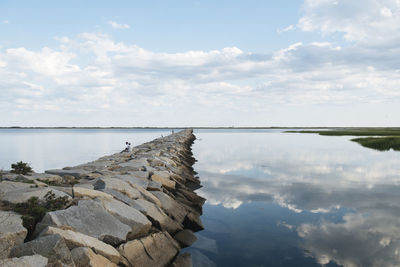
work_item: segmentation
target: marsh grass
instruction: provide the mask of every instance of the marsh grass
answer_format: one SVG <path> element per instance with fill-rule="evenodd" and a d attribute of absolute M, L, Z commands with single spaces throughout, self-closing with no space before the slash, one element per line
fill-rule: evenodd
<path fill-rule="evenodd" d="M 381 151 L 387 151 L 391 149 L 395 150 L 396 151 L 400 151 L 400 136 L 394 136 L 390 137 L 374 137 L 358 138 L 352 139 L 350 140 L 356 142 L 365 147 L 370 148 Z"/>
<path fill-rule="evenodd" d="M 400 128 L 350 128 L 348 129 L 343 129 L 325 130 L 321 131 L 315 130 L 290 131 L 285 131 L 288 133 L 316 133 L 320 135 L 329 136 L 400 136 Z"/>

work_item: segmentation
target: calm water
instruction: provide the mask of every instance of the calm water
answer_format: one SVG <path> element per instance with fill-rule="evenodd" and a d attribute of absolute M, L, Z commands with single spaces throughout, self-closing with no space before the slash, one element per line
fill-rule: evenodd
<path fill-rule="evenodd" d="M 331 137 L 308 134 L 286 134 L 276 130 L 196 130 L 195 134 L 198 138 L 193 148 L 197 161 L 195 168 L 199 173 L 203 186 L 198 192 L 208 199 L 204 207 L 203 221 L 206 229 L 198 234 L 198 241 L 189 249 L 192 253 L 195 266 L 322 266 L 400 266 L 400 152 L 376 152 L 349 141 L 350 137 Z M 36 170 L 76 165 L 123 149 L 125 140 L 138 144 L 169 133 L 161 130 L 0 130 L 0 168 L 8 169 L 11 163 L 21 160 L 30 162 Z"/>
<path fill-rule="evenodd" d="M 362 147 L 356 143 L 349 141 L 350 137 L 332 137 L 303 134 L 287 134 L 276 131 L 197 131 L 196 135 L 200 139 L 195 143 L 194 150 L 198 163 L 194 166 L 200 175 L 204 187 L 198 191 L 209 200 L 204 207 L 203 219 L 206 229 L 198 234 L 199 240 L 191 249 L 197 266 L 216 264 L 218 266 L 322 266 L 400 266 L 400 153 L 391 151 L 387 152 L 379 152 Z"/>
<path fill-rule="evenodd" d="M 42 172 L 48 169 L 72 166 L 94 160 L 102 156 L 115 153 L 124 149 L 126 140 L 131 142 L 132 146 L 138 145 L 170 133 L 170 130 L 154 129 L 87 129 L 89 130 L 80 129 L 0 129 L 0 169 L 10 169 L 11 164 L 21 160 L 30 164 L 36 172 Z"/>

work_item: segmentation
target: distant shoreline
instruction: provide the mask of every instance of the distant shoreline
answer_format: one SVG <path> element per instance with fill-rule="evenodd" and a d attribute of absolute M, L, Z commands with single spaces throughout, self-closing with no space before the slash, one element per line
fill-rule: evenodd
<path fill-rule="evenodd" d="M 0 129 L 105 129 L 103 130 L 112 129 L 166 129 L 170 130 L 175 129 L 185 129 L 189 128 L 194 129 L 399 129 L 400 131 L 400 127 L 342 127 L 316 127 L 318 126 L 312 127 L 309 126 L 305 127 L 298 126 L 288 127 L 274 127 L 276 126 L 268 127 L 28 127 L 12 126 L 10 127 L 0 127 Z"/>

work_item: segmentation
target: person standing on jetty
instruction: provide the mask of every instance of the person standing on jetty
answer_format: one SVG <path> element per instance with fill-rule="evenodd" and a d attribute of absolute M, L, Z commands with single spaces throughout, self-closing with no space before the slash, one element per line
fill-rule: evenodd
<path fill-rule="evenodd" d="M 131 148 L 131 143 L 127 142 L 126 143 L 126 148 L 121 152 L 130 152 Z"/>

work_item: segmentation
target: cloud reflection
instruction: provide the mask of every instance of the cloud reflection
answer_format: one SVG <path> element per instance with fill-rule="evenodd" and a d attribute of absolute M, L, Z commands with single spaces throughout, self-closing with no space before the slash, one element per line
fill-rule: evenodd
<path fill-rule="evenodd" d="M 208 200 L 208 204 L 237 209 L 241 204 L 257 201 L 272 201 L 295 212 L 334 213 L 340 210 L 345 213 L 340 222 L 323 221 L 318 223 L 296 225 L 298 234 L 304 241 L 304 248 L 323 265 L 332 261 L 342 266 L 400 266 L 400 204 L 399 200 L 400 190 L 400 153 L 370 151 L 351 143 L 346 138 L 324 137 L 313 135 L 290 135 L 278 133 L 251 134 L 243 135 L 224 133 L 199 133 L 203 142 L 196 143 L 195 152 L 198 163 L 195 168 L 200 174 L 204 188 L 198 191 Z"/>

